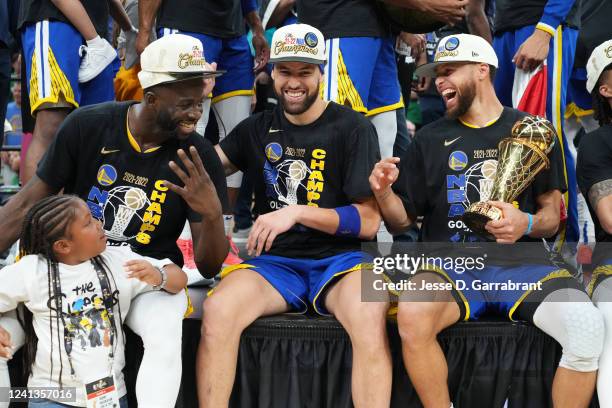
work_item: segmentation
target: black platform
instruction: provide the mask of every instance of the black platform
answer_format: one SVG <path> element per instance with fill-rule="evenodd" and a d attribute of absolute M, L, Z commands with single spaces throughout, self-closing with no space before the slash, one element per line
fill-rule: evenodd
<path fill-rule="evenodd" d="M 347 334 L 335 319 L 329 318 L 283 315 L 259 319 L 245 331 L 241 339 L 237 375 L 230 406 L 237 408 L 337 408 L 352 407 L 350 393 L 351 347 Z M 551 393 L 552 380 L 561 352 L 560 347 L 554 340 L 535 328 L 526 324 L 495 321 L 460 323 L 439 334 L 439 340 L 446 355 L 449 367 L 449 387 L 456 408 L 503 408 L 507 398 L 509 408 L 552 408 Z M 195 374 L 195 357 L 200 335 L 200 319 L 186 319 L 184 323 L 183 346 L 183 376 L 177 408 L 197 408 Z M 392 407 L 403 408 L 422 407 L 404 370 L 396 323 L 390 321 L 388 327 L 394 365 Z M 142 344 L 136 335 L 128 331 L 128 345 L 126 351 L 126 381 L 129 389 L 134 390 L 135 378 L 142 353 Z M 130 397 L 130 407 L 137 407 L 133 393 Z M 598 404 L 594 401 L 590 408 L 598 408 Z"/>

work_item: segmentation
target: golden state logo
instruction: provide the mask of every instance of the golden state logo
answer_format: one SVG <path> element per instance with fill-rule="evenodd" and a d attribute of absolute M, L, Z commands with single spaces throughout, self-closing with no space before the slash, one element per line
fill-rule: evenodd
<path fill-rule="evenodd" d="M 460 43 L 459 39 L 455 37 L 452 37 L 448 39 L 445 44 L 445 49 L 448 51 L 452 51 L 458 48 L 458 47 Z"/>
<path fill-rule="evenodd" d="M 316 34 L 312 32 L 308 32 L 305 36 L 304 40 L 305 40 L 306 45 L 307 45 L 312 48 L 315 48 L 318 44 L 318 40 Z"/>
<path fill-rule="evenodd" d="M 270 143 L 265 147 L 265 152 L 266 156 L 270 162 L 274 163 L 280 160 L 282 155 L 282 148 L 280 144 L 278 143 Z"/>
<path fill-rule="evenodd" d="M 450 168 L 453 170 L 458 171 L 462 170 L 466 167 L 468 163 L 468 159 L 466 154 L 462 151 L 455 151 L 450 154 L 448 163 Z"/>
<path fill-rule="evenodd" d="M 99 169 L 97 175 L 97 180 L 100 185 L 105 186 L 110 186 L 116 181 L 117 177 L 117 173 L 116 169 L 112 166 L 107 164 L 103 164 Z"/>

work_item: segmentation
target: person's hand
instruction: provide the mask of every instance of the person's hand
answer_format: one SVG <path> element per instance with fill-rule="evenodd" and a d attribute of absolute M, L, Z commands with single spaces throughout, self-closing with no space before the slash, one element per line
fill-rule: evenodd
<path fill-rule="evenodd" d="M 19 152 L 9 152 L 9 159 L 8 163 L 10 167 L 14 172 L 18 172 L 20 169 L 20 163 L 21 159 L 20 154 Z"/>
<path fill-rule="evenodd" d="M 4 328 L 0 326 L 0 357 L 11 359 L 12 357 L 12 346 L 11 342 L 10 335 Z"/>
<path fill-rule="evenodd" d="M 135 46 L 137 54 L 139 55 L 143 52 L 146 47 L 150 42 L 150 31 L 146 30 L 139 30 L 136 36 Z"/>
<path fill-rule="evenodd" d="M 211 94 L 216 82 L 214 75 L 213 77 L 209 77 L 204 79 L 204 86 L 203 97 L 207 97 Z M 212 71 L 216 71 L 217 67 L 217 63 L 215 62 L 209 63 L 211 64 L 206 63 L 206 69 Z"/>
<path fill-rule="evenodd" d="M 425 35 L 421 34 L 414 34 L 403 32 L 401 32 L 399 36 L 399 40 L 402 41 L 406 44 L 411 48 L 411 56 L 416 60 L 425 50 L 426 42 Z"/>
<path fill-rule="evenodd" d="M 297 222 L 301 209 L 299 205 L 290 205 L 283 208 L 263 215 L 259 215 L 252 228 L 247 241 L 247 250 L 249 255 L 255 254 L 258 257 L 264 250 L 269 251 L 276 237 L 292 228 Z"/>
<path fill-rule="evenodd" d="M 369 178 L 370 186 L 376 197 L 379 197 L 386 194 L 390 191 L 392 185 L 397 179 L 399 175 L 399 170 L 397 165 L 400 161 L 399 157 L 393 157 L 389 158 L 386 158 L 376 163 Z"/>
<path fill-rule="evenodd" d="M 529 221 L 527 214 L 518 209 L 511 204 L 498 201 L 491 201 L 488 203 L 502 210 L 502 219 L 495 221 L 490 221 L 485 225 L 485 229 L 495 237 L 498 243 L 513 243 L 520 239 L 527 230 Z"/>
<path fill-rule="evenodd" d="M 183 188 L 168 181 L 163 182 L 170 190 L 182 197 L 192 210 L 200 214 L 207 219 L 212 219 L 220 217 L 222 212 L 216 189 L 213 183 L 205 169 L 198 152 L 194 146 L 191 146 L 189 150 L 189 157 L 184 150 L 179 149 L 177 153 L 187 171 L 186 173 L 178 164 L 173 161 L 169 161 L 169 166 L 184 184 Z"/>
<path fill-rule="evenodd" d="M 162 281 L 162 276 L 160 271 L 149 262 L 143 259 L 139 259 L 127 261 L 124 265 L 125 269 L 129 278 L 134 278 L 146 283 L 152 286 L 157 286 L 161 285 Z"/>
<path fill-rule="evenodd" d="M 517 68 L 529 72 L 535 70 L 548 56 L 551 36 L 547 32 L 537 29 L 535 29 L 533 34 L 521 45 L 513 58 L 513 62 L 515 63 Z"/>
<path fill-rule="evenodd" d="M 469 4 L 469 0 L 422 0 L 420 2 L 421 10 L 431 15 L 436 19 L 452 25 L 460 22 L 465 17 L 466 13 L 465 8 Z"/>
<path fill-rule="evenodd" d="M 264 69 L 268 63 L 270 56 L 270 48 L 264 35 L 262 32 L 253 33 L 252 43 L 255 50 L 255 63 L 253 68 L 254 72 L 258 72 Z"/>

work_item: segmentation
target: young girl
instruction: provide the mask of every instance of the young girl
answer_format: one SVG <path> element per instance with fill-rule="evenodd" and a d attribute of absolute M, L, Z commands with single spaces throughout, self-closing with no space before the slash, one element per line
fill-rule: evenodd
<path fill-rule="evenodd" d="M 116 51 L 106 39 L 99 36 L 90 18 L 80 0 L 51 0 L 54 6 L 64 15 L 83 37 L 87 43 L 82 47 L 86 50 L 81 61 L 78 78 L 81 83 L 90 81 L 103 71 L 117 56 Z M 124 32 L 138 31 L 132 25 L 122 5 L 120 0 L 111 0 L 109 4 L 111 15 Z"/>
<path fill-rule="evenodd" d="M 127 407 L 126 390 L 122 373 L 125 362 L 122 324 L 132 299 L 140 293 L 156 289 L 163 289 L 175 294 L 185 287 L 187 278 L 183 271 L 167 259 L 159 261 L 142 257 L 134 253 L 126 246 L 107 248 L 105 235 L 100 223 L 93 218 L 85 202 L 74 196 L 64 195 L 46 198 L 31 208 L 24 220 L 20 244 L 21 260 L 0 270 L 0 313 L 11 311 L 22 301 L 30 313 L 30 319 L 26 318 L 26 370 L 29 374 L 28 387 L 63 387 L 64 392 L 55 392 L 43 399 L 30 399 L 29 407 L 64 407 L 58 400 L 70 406 L 95 406 L 87 399 L 97 392 L 110 389 L 113 380 L 116 393 L 112 398 L 119 405 L 107 405 Z M 0 342 L 0 355 L 11 356 L 10 340 L 2 338 Z M 69 387 L 76 387 L 76 400 L 74 393 L 70 402 Z M 110 392 L 98 398 L 111 398 Z M 96 406 L 106 406 L 99 399 Z"/>

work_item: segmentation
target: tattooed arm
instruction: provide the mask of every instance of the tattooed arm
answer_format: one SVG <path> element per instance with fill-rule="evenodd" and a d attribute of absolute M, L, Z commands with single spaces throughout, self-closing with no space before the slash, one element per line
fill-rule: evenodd
<path fill-rule="evenodd" d="M 612 234 L 612 179 L 608 179 L 603 181 L 602 181 L 595 184 L 590 188 L 588 196 L 591 205 L 595 211 L 602 227 L 608 234 Z"/>

